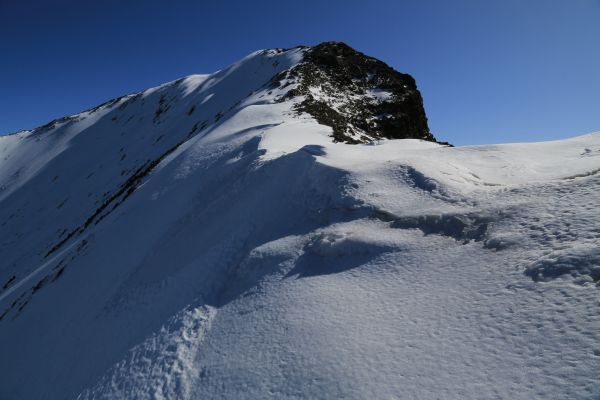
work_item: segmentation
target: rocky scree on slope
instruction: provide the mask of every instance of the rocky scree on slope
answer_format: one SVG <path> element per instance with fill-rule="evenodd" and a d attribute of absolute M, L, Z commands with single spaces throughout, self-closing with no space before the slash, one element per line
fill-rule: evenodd
<path fill-rule="evenodd" d="M 436 142 L 429 129 L 421 95 L 416 86 L 415 80 L 409 75 L 398 72 L 383 62 L 359 52 L 341 42 L 326 42 L 313 47 L 307 47 L 302 62 L 272 78 L 273 86 L 279 88 L 295 84 L 279 101 L 283 101 L 299 96 L 304 96 L 303 100 L 295 106 L 296 111 L 309 113 L 321 124 L 332 127 L 334 141 L 353 144 L 366 143 L 382 138 L 393 139 L 419 139 Z"/>

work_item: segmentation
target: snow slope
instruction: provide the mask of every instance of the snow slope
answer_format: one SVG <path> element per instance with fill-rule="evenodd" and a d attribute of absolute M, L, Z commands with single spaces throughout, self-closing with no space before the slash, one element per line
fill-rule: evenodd
<path fill-rule="evenodd" d="M 0 399 L 393 398 L 515 398 L 591 399 L 600 397 L 600 323 L 599 304 L 600 256 L 600 132 L 557 142 L 454 147 L 414 139 L 377 141 L 355 146 L 331 141 L 332 129 L 292 110 L 299 98 L 280 100 L 289 88 L 269 86 L 271 77 L 301 62 L 305 48 L 259 51 L 212 75 L 196 75 L 114 101 L 32 131 L 0 137 Z"/>

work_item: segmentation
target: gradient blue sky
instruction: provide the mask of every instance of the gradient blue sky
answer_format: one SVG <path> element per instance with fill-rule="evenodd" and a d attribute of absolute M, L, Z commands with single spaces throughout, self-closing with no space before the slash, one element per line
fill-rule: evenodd
<path fill-rule="evenodd" d="M 259 48 L 285 47 L 331 40 L 340 40 L 415 77 L 423 96 L 432 132 L 440 139 L 457 144 L 471 144 L 543 140 L 567 137 L 600 130 L 600 0 L 531 0 L 313 1 L 154 1 L 0 0 L 0 134 L 38 126 L 54 118 L 75 113 L 117 96 L 137 91 L 190 74 L 214 72 Z"/>

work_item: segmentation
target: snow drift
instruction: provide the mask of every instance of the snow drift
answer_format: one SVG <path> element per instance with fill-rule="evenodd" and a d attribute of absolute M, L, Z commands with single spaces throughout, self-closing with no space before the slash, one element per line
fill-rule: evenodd
<path fill-rule="evenodd" d="M 338 43 L 317 46 L 259 51 L 214 74 L 190 76 L 137 94 L 117 98 L 91 110 L 51 122 L 45 126 L 0 138 L 0 399 L 385 398 L 596 398 L 600 365 L 599 263 L 600 133 L 554 142 L 453 148 L 436 142 L 429 129 L 413 79 Z"/>

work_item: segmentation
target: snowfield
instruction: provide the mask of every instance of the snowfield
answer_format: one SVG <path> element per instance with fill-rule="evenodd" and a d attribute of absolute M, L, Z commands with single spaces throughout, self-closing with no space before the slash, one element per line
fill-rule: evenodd
<path fill-rule="evenodd" d="M 555 142 L 450 147 L 415 139 L 378 141 L 355 145 L 332 142 L 330 128 L 291 110 L 297 99 L 280 100 L 287 89 L 266 86 L 272 76 L 301 61 L 303 49 L 258 51 L 214 75 L 196 75 L 116 100 L 38 129 L 0 137 L 0 399 L 437 399 L 596 399 L 600 397 L 600 132 Z"/>

